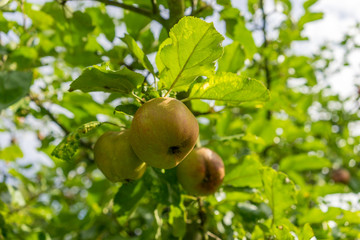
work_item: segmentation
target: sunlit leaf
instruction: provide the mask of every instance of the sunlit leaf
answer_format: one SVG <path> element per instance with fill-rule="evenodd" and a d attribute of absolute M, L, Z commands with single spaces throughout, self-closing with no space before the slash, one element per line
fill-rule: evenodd
<path fill-rule="evenodd" d="M 331 167 L 331 163 L 328 159 L 315 156 L 310 156 L 307 154 L 298 154 L 300 155 L 295 155 L 289 156 L 281 160 L 280 167 L 281 170 L 286 171 L 292 170 L 296 171 L 313 170 L 319 170 L 325 167 Z"/>
<path fill-rule="evenodd" d="M 236 187 L 242 187 L 246 186 L 251 187 L 260 187 L 262 184 L 261 179 L 260 170 L 262 167 L 261 163 L 256 158 L 251 156 L 247 156 L 242 163 L 243 164 L 238 164 L 234 166 L 228 170 L 224 180 L 224 184 L 230 184 Z"/>
<path fill-rule="evenodd" d="M 10 145 L 10 146 L 3 149 L 0 148 L 0 159 L 7 161 L 13 161 L 17 159 L 18 158 L 22 158 L 23 156 L 23 154 L 21 148 L 17 145 Z"/>
<path fill-rule="evenodd" d="M 215 67 L 215 61 L 222 55 L 223 51 L 221 43 L 224 39 L 222 35 L 216 31 L 212 23 L 206 23 L 205 21 L 192 17 L 184 17 L 171 29 L 170 34 L 171 44 L 165 45 L 159 53 L 161 61 L 165 68 L 160 74 L 160 82 L 165 88 L 180 89 L 187 89 L 190 83 L 194 81 L 199 76 L 210 76 L 213 74 Z"/>
<path fill-rule="evenodd" d="M 273 217 L 274 222 L 276 223 L 286 216 L 289 209 L 292 205 L 296 203 L 296 193 L 295 186 L 293 183 L 284 173 L 278 172 L 273 169 L 269 167 L 264 167 L 261 171 L 263 187 L 264 187 L 264 193 L 268 200 L 268 203 L 272 211 Z"/>
<path fill-rule="evenodd" d="M 190 93 L 188 99 L 206 99 L 211 100 L 226 101 L 236 103 L 251 101 L 266 101 L 270 98 L 269 92 L 265 86 L 259 81 L 254 79 L 239 76 L 233 73 L 220 73 L 210 77 L 209 81 L 202 83 L 195 84 Z"/>
<path fill-rule="evenodd" d="M 137 44 L 136 42 L 130 35 L 126 34 L 125 35 L 123 38 L 120 38 L 127 44 L 128 48 L 133 55 L 139 60 L 141 64 L 155 76 L 154 70 L 152 65 L 147 57 L 142 50 Z"/>

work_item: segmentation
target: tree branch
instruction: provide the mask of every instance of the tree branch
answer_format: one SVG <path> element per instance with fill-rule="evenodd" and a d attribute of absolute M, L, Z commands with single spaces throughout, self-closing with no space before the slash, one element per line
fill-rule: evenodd
<path fill-rule="evenodd" d="M 154 14 L 152 10 L 145 9 L 137 7 L 119 2 L 111 0 L 89 0 L 91 1 L 95 1 L 100 2 L 106 5 L 110 6 L 114 6 L 118 7 L 137 13 L 147 17 L 154 20 L 158 22 L 164 26 L 166 26 L 166 20 L 159 15 L 158 13 Z M 73 1 L 87 1 L 85 0 L 70 0 Z M 154 0 L 151 1 L 154 2 L 152 1 L 156 2 Z"/>
<path fill-rule="evenodd" d="M 152 8 L 153 11 L 152 11 L 154 15 L 159 13 L 159 10 L 157 5 L 157 1 L 155 0 L 151 0 Z"/>
<path fill-rule="evenodd" d="M 68 135 L 70 132 L 65 126 L 58 121 L 52 113 L 43 106 L 39 99 L 30 94 L 29 93 L 30 100 L 34 102 L 41 110 L 42 111 L 54 122 L 63 130 L 66 135 Z"/>
<path fill-rule="evenodd" d="M 198 216 L 200 220 L 200 230 L 202 234 L 203 239 L 206 239 L 207 237 L 207 231 L 205 229 L 206 217 L 207 217 L 203 207 L 203 202 L 201 198 L 199 197 L 197 197 L 197 201 L 199 206 L 198 215 Z"/>
<path fill-rule="evenodd" d="M 185 4 L 184 0 L 167 0 L 168 5 L 170 12 L 170 17 L 168 20 L 168 24 L 167 28 L 168 30 L 180 20 L 184 15 L 185 8 Z"/>
<path fill-rule="evenodd" d="M 264 1 L 262 0 L 260 0 L 260 7 L 262 14 L 263 26 L 262 24 L 263 39 L 264 43 L 263 45 L 263 49 L 265 49 L 268 47 L 267 32 L 266 28 L 267 26 L 267 17 L 265 13 L 264 5 Z M 271 87 L 271 83 L 272 79 L 271 80 L 271 75 L 269 67 L 269 62 L 268 58 L 265 53 L 264 56 L 264 65 L 265 75 L 267 87 L 270 91 Z M 271 112 L 269 109 L 267 112 L 267 119 L 271 119 Z"/>

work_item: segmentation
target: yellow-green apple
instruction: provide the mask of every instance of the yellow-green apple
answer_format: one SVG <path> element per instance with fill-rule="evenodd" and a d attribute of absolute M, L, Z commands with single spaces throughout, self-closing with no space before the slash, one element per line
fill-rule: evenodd
<path fill-rule="evenodd" d="M 135 180 L 141 178 L 144 173 L 146 169 L 146 163 L 140 160 L 133 151 L 129 143 L 129 130 L 122 131 L 110 131 L 103 134 L 97 141 L 94 147 L 94 155 L 95 161 L 98 167 L 103 173 L 110 181 L 115 182 Z"/>
<path fill-rule="evenodd" d="M 177 167 L 177 177 L 179 182 L 188 193 L 198 196 L 202 196 L 211 194 L 215 193 L 221 184 L 224 178 L 225 174 L 225 170 L 223 162 L 221 158 L 218 154 L 211 150 L 207 148 L 201 147 L 203 148 L 197 148 L 192 151 Z"/>
<path fill-rule="evenodd" d="M 172 98 L 164 98 L 155 98 L 147 102 L 140 107 L 135 114 L 130 129 L 130 143 L 136 155 L 150 166 L 158 168 L 168 169 L 177 166 L 192 150 L 197 140 L 199 132 L 199 126 L 197 120 L 191 112 L 183 103 L 176 99 Z"/>

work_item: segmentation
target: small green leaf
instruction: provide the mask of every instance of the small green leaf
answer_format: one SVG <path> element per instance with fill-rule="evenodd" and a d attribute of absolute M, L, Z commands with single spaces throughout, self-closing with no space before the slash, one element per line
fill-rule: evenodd
<path fill-rule="evenodd" d="M 146 192 L 146 188 L 144 182 L 141 180 L 137 181 L 133 181 L 128 183 L 124 183 L 119 189 L 115 196 L 114 201 L 114 209 L 117 215 L 120 216 L 129 214 L 129 213 L 135 206 L 145 193 Z"/>
<path fill-rule="evenodd" d="M 80 139 L 90 133 L 95 129 L 101 125 L 102 123 L 97 121 L 93 121 L 85 124 L 80 127 L 75 131 L 66 136 L 56 147 L 51 154 L 51 155 L 56 157 L 67 161 L 71 161 L 77 150 L 80 144 Z"/>
<path fill-rule="evenodd" d="M 176 237 L 183 238 L 186 232 L 186 227 L 185 216 L 184 211 L 180 208 L 173 205 L 171 205 L 170 208 L 169 218 L 169 222 L 172 226 L 172 234 Z"/>
<path fill-rule="evenodd" d="M 229 173 L 227 173 L 224 180 L 224 184 L 231 184 L 232 186 L 239 187 L 246 187 L 244 186 L 253 187 L 260 187 L 262 184 L 261 179 L 260 170 L 262 166 L 258 159 L 252 156 L 247 156 L 244 160 L 242 164 L 237 164 L 233 167 L 231 168 Z"/>
<path fill-rule="evenodd" d="M 244 66 L 245 56 L 244 50 L 243 50 L 241 45 L 238 41 L 234 41 L 234 42 L 224 48 L 224 52 L 223 56 L 219 59 L 218 64 L 219 65 L 218 70 L 220 72 L 231 72 L 235 73 L 239 70 Z"/>
<path fill-rule="evenodd" d="M 286 212 L 292 205 L 296 203 L 296 192 L 294 183 L 283 173 L 275 171 L 275 170 L 269 167 L 264 167 L 261 171 L 263 185 L 264 187 L 264 193 L 268 200 L 268 204 L 272 211 L 273 217 L 273 221 L 277 224 L 282 218 L 286 216 L 287 212 Z"/>
<path fill-rule="evenodd" d="M 311 227 L 309 223 L 306 223 L 303 228 L 300 234 L 299 239 L 302 240 L 310 240 L 313 236 L 314 238 L 314 233 L 312 228 Z"/>
<path fill-rule="evenodd" d="M 300 18 L 298 24 L 300 29 L 302 29 L 306 23 L 307 23 L 319 20 L 323 18 L 323 13 L 321 12 L 312 12 L 306 11 L 304 15 Z"/>
<path fill-rule="evenodd" d="M 287 157 L 281 160 L 280 167 L 281 171 L 287 171 L 291 170 L 296 171 L 315 170 L 319 170 L 325 167 L 331 167 L 331 163 L 328 159 L 315 156 L 310 156 L 307 154 L 298 154 L 300 155 L 295 155 Z"/>
<path fill-rule="evenodd" d="M 84 70 L 82 74 L 75 80 L 71 83 L 69 91 L 78 90 L 85 92 L 99 91 L 108 92 L 114 92 L 127 94 L 142 84 L 144 77 L 140 74 L 132 71 L 124 67 L 122 69 L 115 71 L 106 69 L 106 66 L 100 67 L 95 65 L 92 67 L 90 67 Z"/>
<path fill-rule="evenodd" d="M 126 34 L 125 35 L 121 40 L 126 43 L 131 53 L 139 60 L 141 64 L 155 76 L 154 70 L 152 65 L 147 57 L 142 50 L 137 44 L 136 42 L 130 35 Z"/>
<path fill-rule="evenodd" d="M 124 113 L 128 115 L 132 115 L 133 116 L 135 114 L 139 107 L 139 105 L 135 104 L 124 104 L 122 105 L 118 105 L 115 109 L 116 112 L 120 112 Z"/>
<path fill-rule="evenodd" d="M 22 98 L 28 93 L 32 80 L 32 72 L 24 72 L 14 71 L 10 72 L 2 71 L 0 74 L 0 110 L 4 109 L 13 104 Z"/>
<path fill-rule="evenodd" d="M 246 55 L 247 59 L 252 59 L 254 54 L 257 52 L 257 47 L 253 38 L 252 33 L 252 32 L 247 29 L 245 23 L 246 23 L 244 19 L 242 18 L 238 18 L 237 23 L 234 28 L 234 40 L 238 41 L 244 48 Z"/>
<path fill-rule="evenodd" d="M 168 89 L 184 90 L 188 89 L 188 85 L 194 81 L 198 76 L 210 76 L 213 74 L 215 67 L 215 61 L 223 54 L 223 48 L 221 47 L 221 43 L 224 39 L 222 35 L 216 31 L 212 23 L 207 23 L 204 21 L 194 17 L 184 17 L 171 29 L 169 34 L 171 41 L 170 45 L 169 40 L 165 40 L 166 44 L 158 54 L 160 54 L 161 63 L 158 67 L 160 70 L 164 64 L 165 68 L 160 73 L 160 82 L 158 82 Z"/>
<path fill-rule="evenodd" d="M 106 13 L 106 9 L 102 9 L 99 7 L 94 7 L 92 8 L 88 8 L 85 10 L 91 17 L 93 24 L 96 25 L 99 30 L 103 32 L 108 40 L 112 42 L 115 37 L 115 25 L 112 18 Z"/>
<path fill-rule="evenodd" d="M 9 161 L 13 161 L 17 159 L 18 158 L 22 158 L 23 156 L 23 154 L 19 146 L 15 145 L 10 145 L 10 146 L 3 149 L 0 149 L 0 159 L 2 160 Z"/>
<path fill-rule="evenodd" d="M 188 99 L 203 99 L 234 102 L 237 103 L 251 101 L 265 101 L 269 100 L 270 96 L 269 92 L 265 86 L 261 82 L 257 80 L 243 77 L 237 75 L 233 73 L 221 73 L 211 77 L 207 82 L 195 84 L 190 93 Z"/>

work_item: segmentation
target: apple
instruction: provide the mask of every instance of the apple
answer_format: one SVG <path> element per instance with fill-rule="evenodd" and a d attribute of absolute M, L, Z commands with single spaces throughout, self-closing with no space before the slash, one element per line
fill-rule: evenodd
<path fill-rule="evenodd" d="M 113 182 L 117 182 L 135 180 L 141 178 L 144 173 L 146 169 L 146 163 L 140 160 L 133 151 L 129 143 L 129 130 L 125 130 L 123 131 L 110 131 L 103 134 L 97 141 L 94 147 L 94 158 L 96 163 L 98 167 L 102 172 L 109 180 Z"/>
<path fill-rule="evenodd" d="M 331 177 L 335 183 L 342 183 L 346 184 L 349 183 L 351 177 L 349 171 L 345 169 L 337 169 L 332 171 Z"/>
<path fill-rule="evenodd" d="M 197 120 L 188 108 L 179 100 L 172 98 L 165 98 L 164 97 L 151 99 L 140 107 L 135 114 L 130 129 L 130 143 L 136 155 L 150 166 L 158 168 L 169 169 L 176 166 L 189 154 L 196 144 L 199 132 L 199 126 Z"/>
<path fill-rule="evenodd" d="M 188 193 L 193 195 L 200 196 L 209 195 L 215 193 L 221 184 L 224 178 L 225 174 L 225 170 L 223 162 L 221 158 L 218 154 L 211 150 L 207 148 L 201 147 L 203 148 L 197 148 L 192 151 L 177 167 L 177 175 L 178 181 Z"/>

